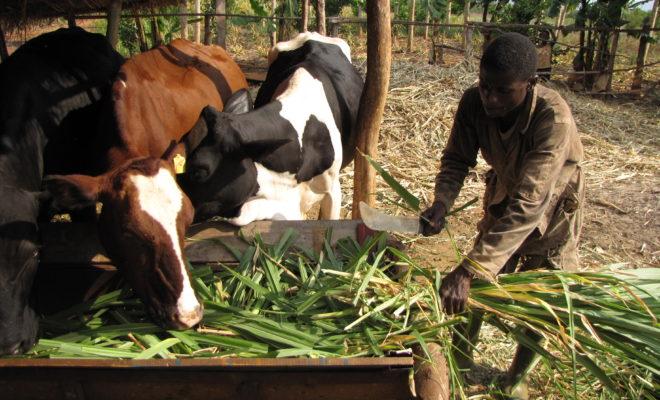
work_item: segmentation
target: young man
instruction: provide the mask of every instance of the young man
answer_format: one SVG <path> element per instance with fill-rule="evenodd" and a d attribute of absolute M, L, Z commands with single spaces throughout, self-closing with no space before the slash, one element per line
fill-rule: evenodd
<path fill-rule="evenodd" d="M 492 169 L 486 174 L 486 189 L 484 197 L 484 216 L 478 225 L 479 235 L 464 261 L 443 279 L 440 291 L 443 307 L 450 315 L 464 310 L 472 277 L 492 279 L 498 274 L 538 268 L 577 269 L 577 246 L 581 225 L 581 211 L 584 195 L 582 174 L 580 166 L 583 155 L 582 146 L 569 106 L 555 91 L 536 84 L 537 51 L 528 37 L 515 33 L 506 33 L 495 39 L 485 50 L 480 65 L 479 86 L 466 90 L 459 104 L 451 134 L 441 159 L 440 171 L 436 178 L 434 203 L 421 214 L 424 235 L 438 234 L 444 226 L 445 215 L 452 206 L 462 186 L 469 169 L 475 167 L 478 150 Z M 463 367 L 469 367 L 472 361 L 471 352 L 481 324 L 480 315 L 473 315 L 470 323 L 458 328 L 454 341 L 457 348 L 456 356 Z M 524 392 L 525 385 L 518 385 L 532 364 L 533 352 L 519 345 L 503 386 L 509 390 L 516 386 Z M 538 341 L 538 337 L 530 332 L 529 336 Z"/>

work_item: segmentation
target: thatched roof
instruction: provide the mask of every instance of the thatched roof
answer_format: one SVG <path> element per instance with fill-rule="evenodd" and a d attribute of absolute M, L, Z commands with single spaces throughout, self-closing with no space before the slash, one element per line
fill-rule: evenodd
<path fill-rule="evenodd" d="M 93 12 L 104 12 L 113 0 L 0 0 L 0 27 L 6 30 L 11 30 L 44 19 L 54 18 Z M 138 9 L 178 4 L 180 0 L 122 0 L 122 9 Z"/>

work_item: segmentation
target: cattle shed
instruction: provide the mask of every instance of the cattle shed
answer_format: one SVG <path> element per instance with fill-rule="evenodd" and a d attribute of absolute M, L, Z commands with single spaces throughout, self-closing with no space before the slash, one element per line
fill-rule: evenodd
<path fill-rule="evenodd" d="M 411 353 L 380 358 L 317 359 L 251 359 L 229 358 L 173 360 L 121 360 L 117 361 L 85 359 L 34 360 L 0 359 L 0 384 L 3 388 L 0 398 L 96 399 L 121 397 L 146 399 L 175 398 L 349 399 L 411 399 L 415 396 L 410 387 L 410 377 L 415 363 Z M 359 218 L 358 201 L 374 203 L 375 172 L 362 157 L 357 157 L 355 167 L 353 220 L 325 221 L 256 222 L 238 230 L 222 224 L 213 223 L 194 226 L 186 247 L 186 254 L 193 264 L 232 258 L 225 248 L 213 241 L 202 243 L 199 238 L 223 239 L 240 247 L 241 238 L 259 233 L 267 241 L 274 242 L 287 229 L 294 228 L 305 246 L 319 249 L 326 233 L 331 228 L 335 237 L 345 236 L 357 238 L 366 231 Z M 60 284 L 71 284 L 70 277 L 86 276 L 89 282 L 113 268 L 100 246 L 93 226 L 41 226 L 44 238 L 42 260 L 47 267 L 36 287 L 55 302 L 60 295 L 52 290 Z M 358 133 L 356 146 L 362 154 L 375 155 L 388 84 L 391 58 L 389 0 L 367 1 L 368 27 L 368 53 L 366 81 L 358 115 Z M 112 44 L 112 37 L 117 35 L 120 10 L 145 10 L 160 6 L 179 4 L 181 1 L 129 0 L 1 0 L 0 5 L 0 60 L 6 57 L 3 31 L 11 31 L 49 19 L 66 18 L 85 13 L 107 13 L 109 22 L 107 35 Z M 423 398 L 442 398 L 438 391 L 418 384 L 417 393 Z M 430 376 L 430 380 L 441 380 L 426 367 L 422 367 L 423 373 Z M 68 287 L 67 295 L 75 297 L 76 288 Z"/>

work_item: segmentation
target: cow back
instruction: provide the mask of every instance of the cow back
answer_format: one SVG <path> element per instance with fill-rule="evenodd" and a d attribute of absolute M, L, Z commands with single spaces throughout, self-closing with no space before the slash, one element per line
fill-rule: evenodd
<path fill-rule="evenodd" d="M 255 101 L 255 109 L 265 105 L 279 95 L 287 81 L 296 70 L 303 68 L 323 83 L 325 94 L 333 114 L 335 122 L 341 133 L 343 151 L 342 168 L 352 161 L 354 156 L 355 140 L 355 128 L 360 98 L 363 87 L 363 80 L 347 56 L 344 49 L 337 45 L 317 40 L 313 36 L 299 47 L 291 50 L 279 51 L 271 61 L 265 82 L 260 88 Z"/>
<path fill-rule="evenodd" d="M 178 39 L 167 45 L 163 45 L 134 57 L 124 64 L 113 87 L 114 116 L 117 126 L 119 138 L 118 148 L 110 151 L 109 158 L 110 165 L 116 165 L 128 158 L 139 156 L 160 156 L 172 140 L 178 140 L 195 125 L 202 109 L 209 104 L 221 110 L 224 104 L 234 92 L 247 87 L 247 82 L 244 75 L 238 66 L 220 46 L 205 46 Z"/>

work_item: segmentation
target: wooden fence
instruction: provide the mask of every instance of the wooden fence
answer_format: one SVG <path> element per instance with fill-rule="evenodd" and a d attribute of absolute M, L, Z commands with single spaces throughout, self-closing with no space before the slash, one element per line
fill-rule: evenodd
<path fill-rule="evenodd" d="M 593 27 L 558 26 L 545 24 L 536 25 L 520 24 L 498 24 L 475 22 L 470 21 L 460 24 L 438 23 L 421 21 L 399 20 L 391 20 L 392 26 L 422 27 L 431 28 L 435 31 L 446 31 L 451 29 L 461 31 L 464 39 L 461 48 L 443 43 L 435 44 L 435 39 L 429 47 L 431 52 L 444 49 L 450 49 L 463 52 L 465 57 L 473 57 L 475 53 L 474 45 L 477 34 L 485 38 L 494 32 L 516 29 L 531 29 L 536 31 L 571 32 L 608 32 L 611 36 L 610 54 L 614 54 L 605 66 L 597 70 L 556 70 L 538 73 L 542 75 L 569 76 L 573 79 L 585 79 L 589 75 L 606 76 L 607 84 L 599 91 L 590 94 L 611 94 L 613 73 L 617 73 L 635 71 L 629 93 L 638 94 L 642 92 L 642 78 L 645 68 L 657 65 L 658 61 L 647 63 L 646 58 L 650 48 L 657 45 L 651 38 L 660 28 L 651 28 L 648 23 L 641 29 L 629 29 L 625 28 L 609 29 Z M 239 18 L 257 21 L 274 20 L 281 24 L 285 22 L 300 23 L 301 17 L 245 15 L 247 14 L 215 13 L 124 13 L 119 17 L 135 19 L 138 27 L 142 28 L 141 19 L 152 20 L 157 17 L 183 17 L 194 23 L 203 21 L 203 44 L 212 44 L 212 20 L 217 17 L 228 18 Z M 615 61 L 618 56 L 617 49 L 620 35 L 624 33 L 638 35 L 639 41 L 636 66 L 615 69 Z M 366 25 L 366 18 L 350 17 L 329 17 L 326 19 L 329 36 L 338 36 L 342 25 Z M 68 18 L 69 25 L 74 25 L 76 20 L 111 18 L 113 13 L 104 14 L 72 16 Z M 568 50 L 579 49 L 579 46 L 559 42 L 555 38 L 550 46 L 551 50 L 555 46 Z M 0 31 L 0 59 L 7 58 L 2 31 Z M 146 48 L 146 42 L 140 28 L 139 30 L 140 49 Z M 115 36 L 114 24 L 108 23 L 108 34 Z M 221 37 L 215 43 L 225 43 L 225 38 Z M 414 35 L 414 30 L 408 29 L 408 35 Z M 271 43 L 277 39 L 271 35 Z M 160 40 L 155 37 L 154 42 Z M 411 42 L 411 36 L 407 41 Z"/>

